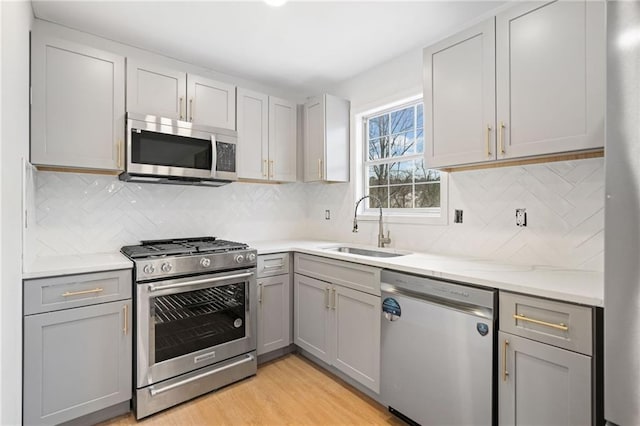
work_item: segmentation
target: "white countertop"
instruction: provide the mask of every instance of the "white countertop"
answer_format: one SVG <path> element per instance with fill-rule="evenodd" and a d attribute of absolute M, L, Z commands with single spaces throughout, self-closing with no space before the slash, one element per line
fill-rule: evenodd
<path fill-rule="evenodd" d="M 251 247 L 257 249 L 259 254 L 293 251 L 322 256 L 406 272 L 463 282 L 471 284 L 593 306 L 604 306 L 604 276 L 602 272 L 576 270 L 553 267 L 510 264 L 474 258 L 463 258 L 423 253 L 416 253 L 390 258 L 376 258 L 337 252 L 325 249 L 341 245 L 377 249 L 356 244 L 321 241 L 291 240 L 293 241 L 267 241 L 250 243 Z M 392 252 L 406 252 L 402 250 L 383 249 Z"/>
<path fill-rule="evenodd" d="M 23 279 L 30 279 L 66 275 L 133 268 L 133 263 L 125 256 L 119 253 L 99 253 L 95 254 L 73 255 L 43 257 L 39 257 L 29 264 L 24 266 L 23 271 Z"/>
<path fill-rule="evenodd" d="M 458 281 L 471 284 L 594 306 L 603 306 L 604 290 L 604 277 L 602 272 L 595 272 L 540 266 L 517 265 L 473 258 L 464 258 L 424 253 L 414 253 L 392 258 L 376 258 L 338 252 L 325 249 L 341 245 L 378 249 L 355 244 L 313 240 L 251 241 L 250 246 L 262 254 L 294 251 L 422 275 Z M 23 278 L 28 279 L 111 270 L 132 268 L 132 262 L 120 253 L 94 254 L 48 257 L 40 257 L 24 268 Z M 384 249 L 386 251 L 407 253 L 402 250 Z"/>

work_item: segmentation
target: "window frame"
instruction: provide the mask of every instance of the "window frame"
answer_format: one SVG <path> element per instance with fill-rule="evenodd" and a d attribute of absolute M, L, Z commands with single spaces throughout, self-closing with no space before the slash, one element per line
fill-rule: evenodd
<path fill-rule="evenodd" d="M 367 108 L 360 112 L 354 112 L 354 119 L 356 162 L 355 166 L 357 170 L 354 195 L 355 195 L 354 203 L 363 196 L 368 194 L 368 166 L 377 162 L 384 163 L 389 159 L 369 161 L 368 156 L 368 137 L 367 120 L 420 102 L 424 103 L 422 94 L 413 95 L 390 100 Z M 383 208 L 383 213 L 386 223 L 407 223 L 444 225 L 448 224 L 448 173 L 440 171 L 440 207 L 422 208 Z M 360 205 L 356 213 L 358 220 L 379 220 L 379 207 L 370 207 L 364 200 Z M 423 153 L 413 154 L 409 156 L 393 157 L 399 161 L 404 161 L 412 159 L 422 159 L 426 162 L 426 145 L 425 143 Z M 423 118 L 423 136 L 425 135 L 427 123 Z"/>

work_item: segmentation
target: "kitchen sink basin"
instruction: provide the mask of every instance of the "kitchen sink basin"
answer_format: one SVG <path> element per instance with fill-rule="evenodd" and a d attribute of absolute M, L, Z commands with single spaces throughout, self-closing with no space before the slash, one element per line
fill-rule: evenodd
<path fill-rule="evenodd" d="M 381 250 L 367 249 L 355 247 L 345 246 L 341 246 L 337 247 L 334 247 L 326 249 L 337 252 L 357 255 L 370 257 L 387 258 L 403 256 L 410 253 L 390 252 Z"/>

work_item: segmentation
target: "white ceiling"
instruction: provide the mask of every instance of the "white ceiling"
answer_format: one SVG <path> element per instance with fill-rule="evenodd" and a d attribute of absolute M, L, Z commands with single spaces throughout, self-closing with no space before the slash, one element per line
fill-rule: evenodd
<path fill-rule="evenodd" d="M 193 2 L 141 1 L 33 1 L 33 7 L 36 17 L 225 73 L 308 95 L 323 90 L 410 50 L 423 47 L 500 6 L 504 1 L 378 1 L 374 2 L 352 1 L 328 2 L 292 1 L 277 9 L 258 1 L 197 1 Z"/>

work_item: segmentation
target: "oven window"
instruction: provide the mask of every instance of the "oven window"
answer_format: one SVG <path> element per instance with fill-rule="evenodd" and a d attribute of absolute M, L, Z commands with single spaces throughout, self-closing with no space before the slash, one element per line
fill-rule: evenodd
<path fill-rule="evenodd" d="M 153 299 L 153 305 L 151 315 L 154 319 L 155 327 L 155 362 L 160 362 L 245 337 L 245 283 L 241 283 L 157 297 Z"/>
<path fill-rule="evenodd" d="M 212 158 L 212 148 L 210 140 L 199 139 L 146 131 L 142 130 L 139 134 L 136 130 L 131 132 L 132 141 L 131 148 L 132 163 L 173 167 L 177 167 L 206 170 L 211 170 Z"/>

